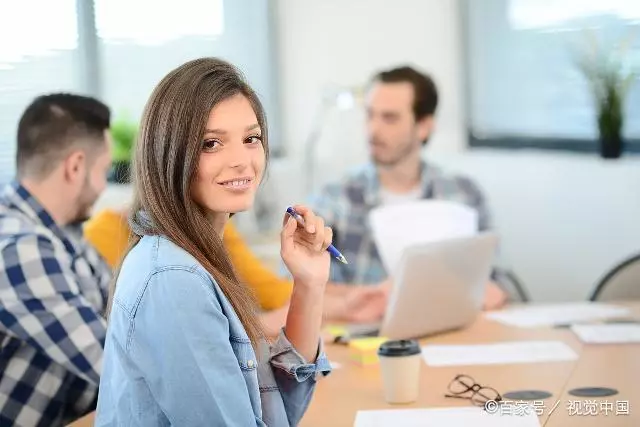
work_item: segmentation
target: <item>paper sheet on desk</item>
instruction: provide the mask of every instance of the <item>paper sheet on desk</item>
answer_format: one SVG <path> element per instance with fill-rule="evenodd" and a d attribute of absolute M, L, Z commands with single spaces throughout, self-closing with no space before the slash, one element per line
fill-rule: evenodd
<path fill-rule="evenodd" d="M 394 205 L 384 205 L 371 211 L 369 219 L 376 246 L 386 270 L 393 277 L 404 250 L 410 246 L 475 235 L 478 231 L 478 216 L 477 211 L 465 205 L 453 202 L 434 200 L 424 200 Z"/>
<path fill-rule="evenodd" d="M 578 356 L 571 347 L 560 341 L 513 341 L 493 344 L 475 345 L 428 345 L 422 348 L 422 355 L 428 366 L 454 366 L 529 363 L 576 360 Z"/>
<path fill-rule="evenodd" d="M 636 324 L 596 324 L 592 325 L 573 325 L 571 328 L 583 343 L 596 344 L 612 344 L 635 343 L 640 343 L 640 325 Z"/>
<path fill-rule="evenodd" d="M 613 305 L 584 302 L 580 303 L 553 304 L 518 307 L 484 314 L 488 318 L 510 326 L 525 327 L 532 327 L 549 326 L 559 324 L 568 324 L 617 317 L 629 316 L 630 310 L 626 308 Z"/>
<path fill-rule="evenodd" d="M 387 410 L 359 411 L 356 416 L 354 427 L 439 427 L 443 426 L 484 427 L 540 427 L 539 421 L 534 410 L 526 411 L 522 414 L 515 415 L 499 414 L 501 413 L 490 414 L 482 408 L 437 408 L 435 409 L 409 409 Z"/>

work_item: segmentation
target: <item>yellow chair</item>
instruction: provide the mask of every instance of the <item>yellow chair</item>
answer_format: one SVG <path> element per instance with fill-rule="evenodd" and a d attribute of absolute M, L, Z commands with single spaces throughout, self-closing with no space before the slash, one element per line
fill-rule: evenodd
<path fill-rule="evenodd" d="M 287 303 L 291 295 L 293 284 L 279 277 L 259 260 L 251 250 L 230 220 L 225 227 L 223 238 L 223 243 L 227 250 L 240 280 L 247 284 L 255 293 L 261 308 L 266 311 L 280 308 Z M 114 267 L 118 264 L 126 249 L 129 237 L 129 229 L 126 217 L 123 213 L 112 210 L 102 210 L 85 223 L 84 234 L 86 238 L 99 252 L 110 266 Z"/>

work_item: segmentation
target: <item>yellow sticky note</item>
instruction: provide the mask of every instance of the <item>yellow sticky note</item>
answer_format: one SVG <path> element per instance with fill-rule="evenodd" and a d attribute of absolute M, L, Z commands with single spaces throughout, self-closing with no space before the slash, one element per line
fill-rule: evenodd
<path fill-rule="evenodd" d="M 377 351 L 381 344 L 387 341 L 387 338 L 383 337 L 368 337 L 353 339 L 349 342 L 349 353 L 351 360 L 352 360 L 364 366 L 376 364 L 378 363 L 378 358 Z"/>
<path fill-rule="evenodd" d="M 343 336 L 347 336 L 348 335 L 348 331 L 345 327 L 336 325 L 328 325 L 324 328 L 324 332 L 332 336 L 333 337 Z"/>

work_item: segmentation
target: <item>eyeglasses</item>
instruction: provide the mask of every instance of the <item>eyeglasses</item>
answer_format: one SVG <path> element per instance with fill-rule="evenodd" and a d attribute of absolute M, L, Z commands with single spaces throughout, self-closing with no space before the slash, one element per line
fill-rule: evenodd
<path fill-rule="evenodd" d="M 484 406 L 489 401 L 501 402 L 502 398 L 498 391 L 490 387 L 486 387 L 476 383 L 474 379 L 466 375 L 457 375 L 451 382 L 448 387 L 450 394 L 445 394 L 445 397 L 471 400 L 472 403 L 477 406 Z"/>

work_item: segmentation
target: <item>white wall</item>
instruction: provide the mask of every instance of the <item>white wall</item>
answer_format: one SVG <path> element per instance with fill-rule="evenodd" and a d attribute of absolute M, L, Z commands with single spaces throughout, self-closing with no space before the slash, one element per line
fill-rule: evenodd
<path fill-rule="evenodd" d="M 604 161 L 593 155 L 524 150 L 520 151 L 503 151 L 474 149 L 458 155 L 430 155 L 434 160 L 448 169 L 471 175 L 483 188 L 493 212 L 496 227 L 501 234 L 503 259 L 518 273 L 534 300 L 541 301 L 579 300 L 589 297 L 597 281 L 614 265 L 633 254 L 640 252 L 640 156 L 630 157 L 617 161 Z"/>
<path fill-rule="evenodd" d="M 104 98 L 116 116 L 127 111 L 135 121 L 141 116 L 144 107 L 153 89 L 168 72 L 187 61 L 211 54 L 229 61 L 240 68 L 252 86 L 260 96 L 272 123 L 278 124 L 279 119 L 277 86 L 271 55 L 273 40 L 269 38 L 271 23 L 267 1 L 235 0 L 224 3 L 223 32 L 215 36 L 215 17 L 209 18 L 212 28 L 206 36 L 202 27 L 194 31 L 195 35 L 180 33 L 181 27 L 167 29 L 165 35 L 173 38 L 162 43 L 149 43 L 145 40 L 135 39 L 127 42 L 109 39 L 100 46 Z M 190 10 L 184 14 L 215 14 L 217 2 L 204 10 L 198 10 L 188 5 L 179 5 Z M 145 17 L 133 15 L 127 22 L 141 22 Z M 177 7 L 169 2 L 162 4 L 165 16 L 168 8 Z M 117 24 L 110 20 L 110 30 L 115 33 Z M 279 126 L 273 126 L 273 130 L 277 132 Z M 154 21 L 151 26 L 161 25 Z M 137 30 L 144 33 L 145 27 Z M 142 12 L 134 9 L 131 13 Z M 122 9 L 119 13 L 129 12 Z M 279 138 L 278 133 L 273 136 Z M 185 15 L 180 15 L 183 20 Z"/>
<path fill-rule="evenodd" d="M 438 113 L 439 132 L 432 142 L 435 151 L 455 151 L 465 147 L 460 18 L 457 0 L 321 0 L 277 0 L 277 41 L 281 82 L 281 102 L 284 141 L 292 153 L 299 155 L 304 148 L 303 142 L 312 126 L 312 119 L 325 87 L 362 85 L 378 70 L 404 64 L 411 64 L 431 73 L 439 88 L 442 100 Z M 336 147 L 352 143 L 349 139 L 331 140 L 323 137 L 323 143 Z M 354 155 L 359 155 L 360 140 L 353 143 Z"/>

